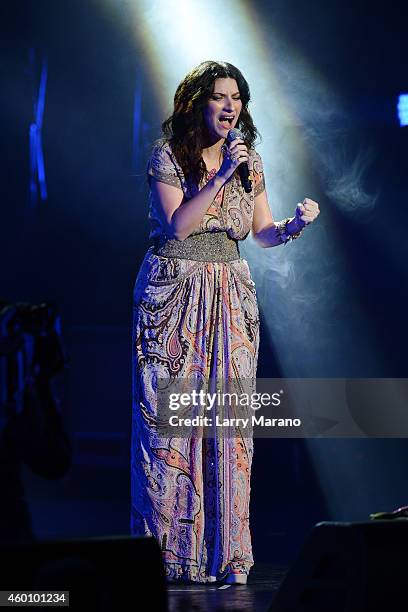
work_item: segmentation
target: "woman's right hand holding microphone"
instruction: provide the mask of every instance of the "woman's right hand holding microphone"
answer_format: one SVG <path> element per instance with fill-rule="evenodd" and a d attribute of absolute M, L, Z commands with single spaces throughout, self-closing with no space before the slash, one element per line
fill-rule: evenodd
<path fill-rule="evenodd" d="M 230 179 L 239 165 L 244 162 L 248 163 L 249 157 L 248 150 L 243 139 L 237 138 L 232 141 L 224 144 L 222 148 L 225 153 L 223 161 L 221 166 L 217 173 L 226 182 Z"/>

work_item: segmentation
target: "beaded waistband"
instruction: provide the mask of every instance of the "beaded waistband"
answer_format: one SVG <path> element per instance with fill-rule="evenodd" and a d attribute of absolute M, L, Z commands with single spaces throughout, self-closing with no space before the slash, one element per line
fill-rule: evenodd
<path fill-rule="evenodd" d="M 198 261 L 227 262 L 239 259 L 240 254 L 237 240 L 230 238 L 227 232 L 207 232 L 193 235 L 192 235 L 183 240 L 169 239 L 165 237 L 161 237 L 154 239 L 153 244 L 154 253 L 160 256 L 194 260 Z"/>

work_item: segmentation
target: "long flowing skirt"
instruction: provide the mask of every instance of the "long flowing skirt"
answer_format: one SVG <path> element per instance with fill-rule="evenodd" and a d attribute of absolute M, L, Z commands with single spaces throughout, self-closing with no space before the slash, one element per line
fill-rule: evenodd
<path fill-rule="evenodd" d="M 152 248 L 147 252 L 137 277 L 134 292 L 132 448 L 131 467 L 131 532 L 135 535 L 151 535 L 157 539 L 161 547 L 168 580 L 206 582 L 222 578 L 230 572 L 248 573 L 253 563 L 249 522 L 250 479 L 254 440 L 246 435 L 169 437 L 157 434 L 157 379 L 199 377 L 208 381 L 235 378 L 255 379 L 259 344 L 259 315 L 255 288 L 246 259 L 240 259 L 229 262 L 205 262 L 154 255 Z"/>

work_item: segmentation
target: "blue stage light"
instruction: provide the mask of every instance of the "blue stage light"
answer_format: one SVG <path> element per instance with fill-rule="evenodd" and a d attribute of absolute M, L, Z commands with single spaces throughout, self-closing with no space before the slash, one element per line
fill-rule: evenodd
<path fill-rule="evenodd" d="M 42 142 L 42 131 L 46 92 L 48 73 L 48 66 L 47 59 L 43 58 L 42 63 L 38 93 L 34 99 L 34 105 L 33 120 L 30 125 L 29 130 L 30 154 L 30 172 L 29 195 L 29 203 L 31 209 L 35 208 L 38 202 L 38 190 L 42 201 L 47 200 L 47 187 L 44 160 Z M 30 71 L 36 88 L 37 88 L 36 63 L 35 51 L 32 47 L 29 52 Z"/>
<path fill-rule="evenodd" d="M 398 100 L 397 109 L 398 107 L 398 115 L 401 127 L 403 126 L 407 126 L 408 124 L 408 94 L 400 94 Z"/>

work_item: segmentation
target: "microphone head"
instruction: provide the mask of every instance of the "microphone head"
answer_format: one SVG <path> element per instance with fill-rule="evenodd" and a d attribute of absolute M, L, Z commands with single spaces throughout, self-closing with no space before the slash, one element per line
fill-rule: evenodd
<path fill-rule="evenodd" d="M 226 140 L 229 142 L 231 142 L 236 139 L 239 138 L 244 139 L 243 135 L 241 131 L 235 128 L 234 128 L 230 130 L 229 129 Z"/>

